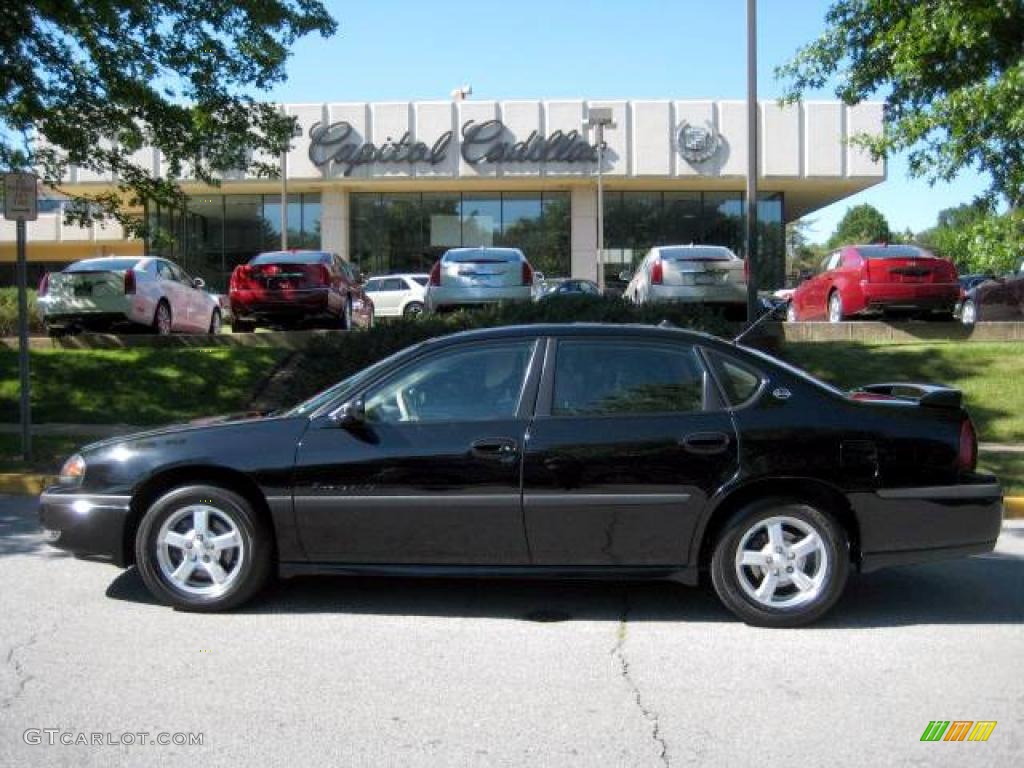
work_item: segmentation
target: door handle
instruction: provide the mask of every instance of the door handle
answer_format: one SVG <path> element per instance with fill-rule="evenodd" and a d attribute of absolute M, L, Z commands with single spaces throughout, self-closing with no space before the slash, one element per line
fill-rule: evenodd
<path fill-rule="evenodd" d="M 681 441 L 684 448 L 691 453 L 707 455 L 722 453 L 727 449 L 730 443 L 730 436 L 720 432 L 700 432 L 687 435 Z"/>
<path fill-rule="evenodd" d="M 518 444 L 516 440 L 505 438 L 484 438 L 471 443 L 470 452 L 474 457 L 486 460 L 505 462 L 513 461 L 518 454 Z"/>

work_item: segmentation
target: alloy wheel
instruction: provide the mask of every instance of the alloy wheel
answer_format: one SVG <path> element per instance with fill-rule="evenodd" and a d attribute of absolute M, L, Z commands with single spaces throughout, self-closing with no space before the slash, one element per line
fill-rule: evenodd
<path fill-rule="evenodd" d="M 828 316 L 829 322 L 836 323 L 841 322 L 843 318 L 842 300 L 840 295 L 838 292 L 834 292 L 829 298 L 828 307 Z"/>
<path fill-rule="evenodd" d="M 160 528 L 156 538 L 156 558 L 162 575 L 174 587 L 191 596 L 213 597 L 223 594 L 230 588 L 241 572 L 246 554 L 239 525 L 229 512 L 209 504 L 194 504 L 184 507 L 171 514 Z"/>
<path fill-rule="evenodd" d="M 824 538 L 813 526 L 803 520 L 788 515 L 772 517 L 756 521 L 744 533 L 735 554 L 735 571 L 738 582 L 744 593 L 762 607 L 775 609 L 796 607 L 810 603 L 817 599 L 827 587 L 831 566 Z"/>
<path fill-rule="evenodd" d="M 172 321 L 170 309 L 166 304 L 162 303 L 158 305 L 156 312 L 156 327 L 158 335 L 170 335 L 172 328 Z"/>
<path fill-rule="evenodd" d="M 961 308 L 961 322 L 965 325 L 973 325 L 977 320 L 977 308 L 973 300 L 966 300 Z"/>

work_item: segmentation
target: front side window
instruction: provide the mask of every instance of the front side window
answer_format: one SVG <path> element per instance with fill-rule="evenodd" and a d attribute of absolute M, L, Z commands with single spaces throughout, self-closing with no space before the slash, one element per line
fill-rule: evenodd
<path fill-rule="evenodd" d="M 527 341 L 448 351 L 414 363 L 368 393 L 365 398 L 366 420 L 371 423 L 442 422 L 487 421 L 515 418 L 534 342 Z"/>
<path fill-rule="evenodd" d="M 651 344 L 585 340 L 559 342 L 555 371 L 552 415 L 559 416 L 694 412 L 703 410 L 704 371 L 692 347 L 684 345 Z"/>

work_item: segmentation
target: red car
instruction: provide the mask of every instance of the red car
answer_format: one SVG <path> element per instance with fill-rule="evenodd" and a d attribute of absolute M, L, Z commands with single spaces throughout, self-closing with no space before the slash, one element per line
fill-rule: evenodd
<path fill-rule="evenodd" d="M 229 290 L 233 332 L 251 332 L 259 325 L 288 328 L 317 324 L 347 330 L 357 326 L 370 327 L 373 320 L 373 302 L 365 293 L 357 269 L 334 253 L 305 250 L 291 250 L 261 253 L 251 259 L 248 264 L 236 267 L 231 276 Z"/>
<path fill-rule="evenodd" d="M 957 269 L 952 263 L 916 246 L 879 244 L 845 246 L 830 254 L 823 262 L 821 272 L 799 285 L 794 292 L 788 311 L 788 321 L 821 320 L 839 322 L 849 317 L 881 313 L 890 310 L 910 311 L 922 315 L 938 315 L 949 319 L 960 297 Z"/>

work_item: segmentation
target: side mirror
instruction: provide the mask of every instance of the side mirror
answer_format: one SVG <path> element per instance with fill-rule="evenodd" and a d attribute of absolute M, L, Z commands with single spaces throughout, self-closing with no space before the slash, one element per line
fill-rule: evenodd
<path fill-rule="evenodd" d="M 201 289 L 205 288 L 205 281 L 200 277 L 195 277 L 192 281 L 193 287 L 197 289 Z"/>
<path fill-rule="evenodd" d="M 358 398 L 344 403 L 331 413 L 329 417 L 332 422 L 338 426 L 343 427 L 349 427 L 359 425 L 365 423 L 365 404 L 362 398 Z"/>
<path fill-rule="evenodd" d="M 632 278 L 634 274 L 632 270 L 622 270 L 618 275 L 618 279 L 623 282 L 629 282 Z"/>

